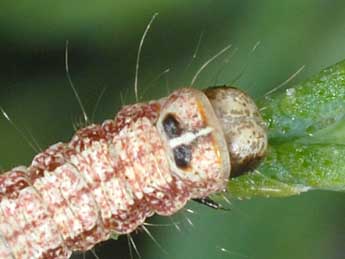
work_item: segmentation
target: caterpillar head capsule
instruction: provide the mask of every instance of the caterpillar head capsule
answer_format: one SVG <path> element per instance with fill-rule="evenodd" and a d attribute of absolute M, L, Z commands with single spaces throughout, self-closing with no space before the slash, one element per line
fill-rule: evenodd
<path fill-rule="evenodd" d="M 209 88 L 204 91 L 211 103 L 222 128 L 226 140 L 231 162 L 231 177 L 235 177 L 251 170 L 254 169 L 265 156 L 267 149 L 267 138 L 266 127 L 258 108 L 252 99 L 244 92 L 236 88 L 223 86 L 225 87 L 215 87 Z"/>
<path fill-rule="evenodd" d="M 243 92 L 234 88 L 222 87 L 208 88 L 205 92 L 196 89 L 185 88 L 174 91 L 171 95 L 166 98 L 161 99 L 161 110 L 157 125 L 168 155 L 171 171 L 186 184 L 193 198 L 204 197 L 212 193 L 224 190 L 231 174 L 236 175 L 253 168 L 264 156 L 267 148 L 267 138 L 264 123 L 254 102 Z"/>

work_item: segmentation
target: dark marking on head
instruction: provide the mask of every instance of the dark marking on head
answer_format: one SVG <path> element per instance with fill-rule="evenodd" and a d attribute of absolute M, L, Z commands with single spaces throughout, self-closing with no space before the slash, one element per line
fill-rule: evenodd
<path fill-rule="evenodd" d="M 179 168 L 184 169 L 188 167 L 191 161 L 192 157 L 192 148 L 191 146 L 182 144 L 174 148 L 173 151 L 175 162 L 176 164 Z"/>
<path fill-rule="evenodd" d="M 167 114 L 162 123 L 163 125 L 164 130 L 169 139 L 174 138 L 175 138 L 181 135 L 182 131 L 182 130 L 180 127 L 180 123 L 178 122 L 173 114 L 169 113 L 170 114 Z"/>
<path fill-rule="evenodd" d="M 252 155 L 247 157 L 243 160 L 244 159 L 238 159 L 234 157 L 233 156 L 231 162 L 232 169 L 231 173 L 230 178 L 235 178 L 247 173 L 251 172 L 257 168 L 260 163 L 264 158 L 264 156 L 256 156 Z"/>

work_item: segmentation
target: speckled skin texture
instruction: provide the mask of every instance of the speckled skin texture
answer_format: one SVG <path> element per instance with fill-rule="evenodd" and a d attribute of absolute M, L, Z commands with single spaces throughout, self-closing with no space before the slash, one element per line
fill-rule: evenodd
<path fill-rule="evenodd" d="M 231 159 L 231 177 L 235 177 L 256 167 L 257 165 L 265 156 L 267 148 L 267 141 L 266 126 L 254 101 L 244 92 L 238 89 L 229 87 L 222 86 L 220 87 L 214 87 L 204 90 L 211 103 L 223 130 L 226 140 Z"/>
<path fill-rule="evenodd" d="M 98 243 L 109 238 L 112 233 L 121 234 L 131 233 L 149 217 L 156 213 L 160 215 L 172 215 L 183 207 L 189 199 L 204 197 L 212 193 L 224 190 L 230 174 L 230 159 L 222 129 L 209 101 L 201 91 L 185 88 L 173 92 L 169 97 L 148 103 L 125 106 L 117 115 L 115 119 L 106 121 L 101 125 L 91 125 L 78 131 L 69 143 L 57 143 L 36 156 L 29 167 L 17 167 L 0 176 L 0 258 L 23 259 L 50 259 L 54 258 L 65 259 L 70 257 L 73 251 L 86 251 Z M 166 136 L 162 122 L 167 114 L 173 114 L 181 130 L 180 135 L 172 140 Z M 187 166 L 182 168 L 177 165 L 173 149 L 185 145 L 190 155 Z M 244 141 L 239 137 L 235 142 L 240 144 Z M 257 123 L 251 120 L 247 123 Z M 234 131 L 240 131 L 237 126 Z"/>

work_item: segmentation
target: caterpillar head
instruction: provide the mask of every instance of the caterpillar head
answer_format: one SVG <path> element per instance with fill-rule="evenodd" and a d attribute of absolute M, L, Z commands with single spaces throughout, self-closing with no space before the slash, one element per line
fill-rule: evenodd
<path fill-rule="evenodd" d="M 231 168 L 231 177 L 235 177 L 254 169 L 265 156 L 267 149 L 267 139 L 266 126 L 254 101 L 244 92 L 238 89 L 231 87 L 213 87 L 207 89 L 204 91 L 211 103 L 218 120 L 220 122 L 227 145 L 230 156 Z"/>
<path fill-rule="evenodd" d="M 254 102 L 243 92 L 234 88 L 221 87 L 207 89 L 203 92 L 197 89 L 185 88 L 174 91 L 170 96 L 161 100 L 161 111 L 157 126 L 166 148 L 172 174 L 180 178 L 188 187 L 193 198 L 203 197 L 215 192 L 224 190 L 231 174 L 237 175 L 245 171 L 252 169 L 265 154 L 267 146 L 267 138 L 263 121 Z"/>

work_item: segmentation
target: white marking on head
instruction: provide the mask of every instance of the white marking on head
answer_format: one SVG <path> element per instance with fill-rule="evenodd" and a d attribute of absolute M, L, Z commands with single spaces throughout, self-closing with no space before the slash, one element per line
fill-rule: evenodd
<path fill-rule="evenodd" d="M 169 141 L 169 145 L 172 149 L 182 144 L 189 144 L 191 143 L 198 138 L 209 134 L 214 130 L 210 127 L 207 127 L 202 129 L 197 132 L 193 133 L 194 132 L 188 132 L 178 137 L 174 138 Z"/>

